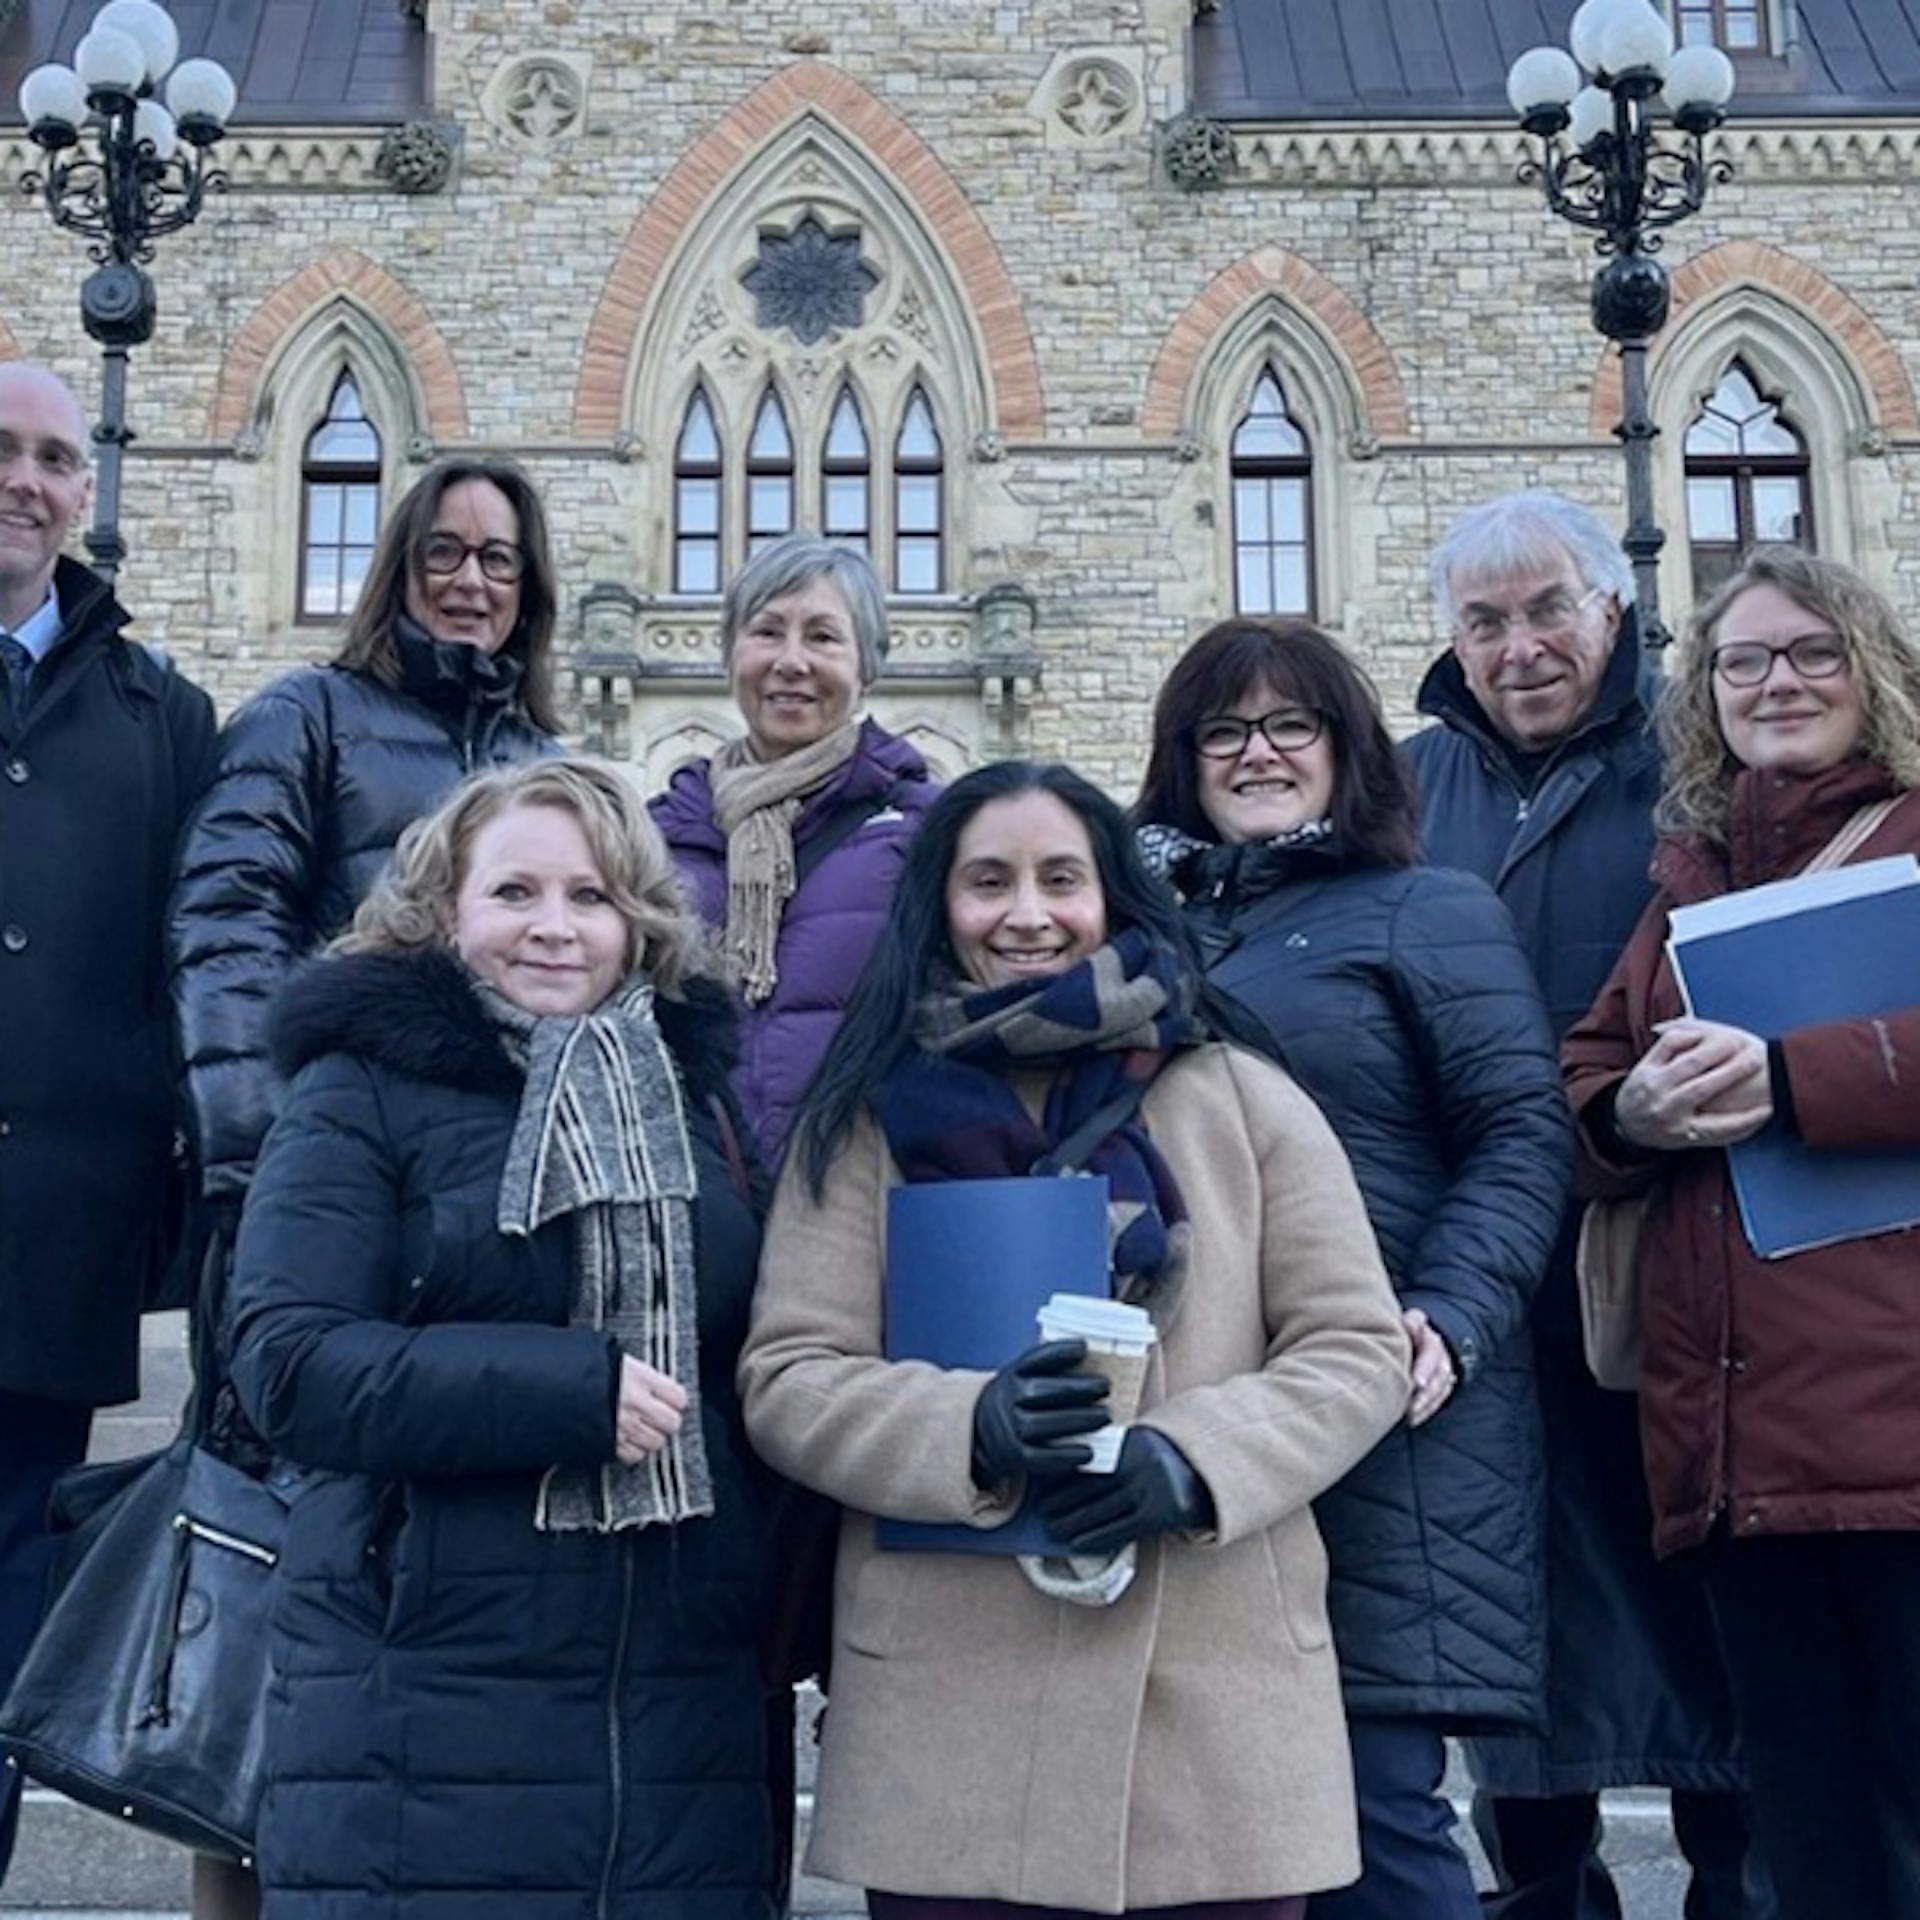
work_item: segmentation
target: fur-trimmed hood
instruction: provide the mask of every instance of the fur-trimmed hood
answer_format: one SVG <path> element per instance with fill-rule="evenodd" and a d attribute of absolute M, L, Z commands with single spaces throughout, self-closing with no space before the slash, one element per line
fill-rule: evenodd
<path fill-rule="evenodd" d="M 269 1027 L 274 1064 L 286 1078 L 325 1054 L 343 1053 L 377 1063 L 413 1079 L 517 1097 L 524 1077 L 502 1049 L 498 1030 L 482 1009 L 465 966 L 446 948 L 407 953 L 322 956 L 294 972 L 276 999 Z M 737 1051 L 737 1019 L 731 999 L 719 983 L 697 977 L 686 984 L 683 998 L 657 997 L 656 1016 L 694 1102 L 724 1091 Z"/>

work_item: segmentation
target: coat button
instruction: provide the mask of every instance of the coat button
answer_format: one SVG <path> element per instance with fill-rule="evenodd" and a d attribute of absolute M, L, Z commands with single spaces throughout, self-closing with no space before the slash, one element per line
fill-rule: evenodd
<path fill-rule="evenodd" d="M 0 1139 L 10 1138 L 13 1131 L 11 1120 L 0 1116 Z"/>
<path fill-rule="evenodd" d="M 25 784 L 30 777 L 30 770 L 26 761 L 16 755 L 6 761 L 4 770 L 6 778 L 15 785 Z"/>
<path fill-rule="evenodd" d="M 15 924 L 9 924 L 0 934 L 0 947 L 10 954 L 18 954 L 24 951 L 29 944 L 29 936 L 25 929 Z"/>

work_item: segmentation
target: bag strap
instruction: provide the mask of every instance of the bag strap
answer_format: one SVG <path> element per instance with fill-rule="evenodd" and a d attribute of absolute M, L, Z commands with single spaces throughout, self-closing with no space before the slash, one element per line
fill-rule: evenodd
<path fill-rule="evenodd" d="M 1831 839 L 1806 864 L 1802 871 L 1808 873 L 1828 870 L 1845 864 L 1907 796 L 1903 793 L 1860 807 Z"/>
<path fill-rule="evenodd" d="M 795 849 L 795 892 L 799 889 L 828 856 L 849 840 L 872 819 L 893 804 L 900 783 L 897 778 L 884 792 L 847 802 L 834 809 L 823 824 Z"/>
<path fill-rule="evenodd" d="M 1106 1138 L 1130 1120 L 1141 1104 L 1150 1082 L 1134 1079 L 1085 1120 L 1050 1153 L 1037 1160 L 1030 1171 L 1037 1176 L 1069 1175 L 1081 1171 L 1085 1162 Z"/>
<path fill-rule="evenodd" d="M 726 1099 L 716 1091 L 708 1096 L 709 1108 L 715 1123 L 721 1149 L 728 1166 L 731 1183 L 738 1199 L 751 1210 L 754 1204 L 752 1185 L 746 1162 Z"/>

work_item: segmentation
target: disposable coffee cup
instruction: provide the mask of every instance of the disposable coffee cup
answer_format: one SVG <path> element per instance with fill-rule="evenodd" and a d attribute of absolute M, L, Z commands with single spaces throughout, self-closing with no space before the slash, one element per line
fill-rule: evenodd
<path fill-rule="evenodd" d="M 1057 1292 L 1040 1309 L 1037 1318 L 1042 1341 L 1078 1338 L 1087 1344 L 1083 1368 L 1109 1380 L 1108 1425 L 1083 1438 L 1094 1456 L 1081 1471 L 1111 1474 L 1116 1468 L 1127 1427 L 1140 1407 L 1151 1350 L 1158 1336 L 1150 1315 L 1143 1308 L 1105 1298 Z"/>

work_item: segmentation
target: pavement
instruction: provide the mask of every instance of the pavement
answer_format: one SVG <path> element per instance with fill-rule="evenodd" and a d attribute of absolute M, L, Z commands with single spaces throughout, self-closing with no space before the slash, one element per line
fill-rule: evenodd
<path fill-rule="evenodd" d="M 187 1856 L 176 1848 L 41 1789 L 29 1788 L 14 1862 L 0 1895 L 0 1914 L 11 1920 L 30 1915 L 49 1920 L 186 1920 Z M 1605 1795 L 1607 1838 L 1604 1850 L 1622 1894 L 1625 1920 L 1681 1920 L 1686 1871 L 1674 1844 L 1664 1793 L 1631 1791 Z M 169 1438 L 188 1377 L 182 1316 L 151 1316 L 143 1327 L 143 1401 L 105 1414 L 95 1423 L 94 1457 L 123 1457 L 154 1448 Z M 866 1913 L 859 1890 L 803 1876 L 796 1888 L 795 1911 L 811 1920 L 851 1920 Z M 1491 1883 L 1464 1819 L 1469 1784 L 1457 1760 L 1445 1783 L 1463 1817 L 1462 1835 L 1483 1886 Z M 810 1820 L 813 1747 L 803 1724 L 800 1753 L 802 1839 Z"/>

